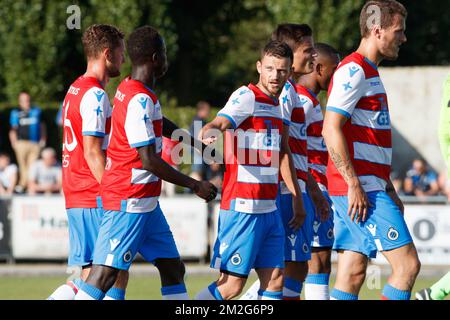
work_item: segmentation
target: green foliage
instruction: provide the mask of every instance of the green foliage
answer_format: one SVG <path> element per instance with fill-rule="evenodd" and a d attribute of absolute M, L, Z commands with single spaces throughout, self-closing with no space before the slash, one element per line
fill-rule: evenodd
<path fill-rule="evenodd" d="M 116 25 L 127 34 L 139 26 L 149 24 L 159 29 L 166 41 L 170 66 L 167 75 L 158 82 L 157 92 L 178 105 L 194 105 L 199 99 L 207 99 L 215 105 L 223 105 L 230 93 L 241 85 L 257 79 L 255 64 L 261 48 L 267 40 L 276 24 L 284 22 L 308 23 L 313 27 L 315 40 L 334 45 L 344 56 L 355 49 L 359 42 L 359 12 L 365 0 L 264 0 L 188 1 L 168 0 L 134 1 L 93 0 L 63 1 L 40 0 L 0 0 L 0 101 L 15 102 L 18 93 L 22 90 L 28 90 L 37 101 L 57 101 L 63 98 L 69 84 L 86 69 L 81 42 L 81 34 L 91 23 L 108 23 Z M 407 23 L 407 34 L 409 41 L 403 46 L 399 60 L 384 65 L 444 65 L 450 63 L 448 33 L 450 21 L 439 9 L 450 7 L 450 0 L 402 0 L 409 11 Z M 70 30 L 65 26 L 70 14 L 66 13 L 67 6 L 78 4 L 81 10 L 81 30 Z M 121 78 L 112 79 L 107 91 L 112 96 L 119 81 L 131 71 L 128 60 L 123 68 Z"/>

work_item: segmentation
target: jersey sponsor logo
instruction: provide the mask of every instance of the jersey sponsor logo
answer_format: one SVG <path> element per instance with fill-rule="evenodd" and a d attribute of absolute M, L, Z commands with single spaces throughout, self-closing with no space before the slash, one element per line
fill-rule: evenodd
<path fill-rule="evenodd" d="M 117 99 L 121 102 L 123 102 L 126 95 L 122 93 L 121 93 L 118 89 L 115 95 L 116 100 Z"/>
<path fill-rule="evenodd" d="M 349 69 L 350 77 L 352 78 L 360 69 L 356 66 L 351 66 Z"/>
<path fill-rule="evenodd" d="M 386 111 L 381 111 L 377 117 L 377 121 L 378 125 L 382 126 L 386 126 L 390 125 L 390 120 L 389 113 Z"/>
<path fill-rule="evenodd" d="M 114 251 L 116 249 L 120 242 L 120 240 L 116 239 L 110 239 L 110 247 L 111 251 Z"/>
<path fill-rule="evenodd" d="M 373 224 L 370 224 L 367 226 L 366 227 L 372 235 L 373 236 L 377 235 L 376 234 L 376 230 L 377 226 Z"/>
<path fill-rule="evenodd" d="M 394 241 L 398 239 L 399 235 L 399 232 L 394 228 L 392 227 L 388 229 L 387 235 L 388 239 Z"/>
<path fill-rule="evenodd" d="M 77 87 L 70 86 L 68 92 L 69 94 L 78 95 L 78 94 L 80 90 L 80 88 L 75 88 Z"/>
<path fill-rule="evenodd" d="M 240 255 L 238 254 L 240 253 L 237 253 L 233 255 L 230 260 L 233 265 L 236 266 L 240 265 L 242 261 L 242 259 Z"/>

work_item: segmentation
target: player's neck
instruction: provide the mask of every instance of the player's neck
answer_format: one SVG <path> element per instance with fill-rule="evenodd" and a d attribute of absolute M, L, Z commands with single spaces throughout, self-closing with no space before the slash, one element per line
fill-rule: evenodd
<path fill-rule="evenodd" d="M 154 88 L 155 82 L 155 78 L 151 69 L 146 66 L 140 66 L 136 67 L 133 67 L 132 70 L 131 79 L 139 81 L 143 83 L 148 87 L 153 90 Z"/>
<path fill-rule="evenodd" d="M 360 45 L 356 52 L 362 55 L 378 66 L 381 62 L 383 58 L 379 51 L 376 47 L 374 43 L 369 41 L 368 39 L 363 38 L 361 41 Z"/>
<path fill-rule="evenodd" d="M 313 92 L 316 96 L 317 95 L 320 93 L 320 87 L 317 81 L 315 81 L 313 77 L 310 75 L 306 75 L 302 77 L 296 82 L 299 84 Z"/>
<path fill-rule="evenodd" d="M 88 61 L 88 63 L 86 71 L 84 75 L 86 77 L 93 77 L 97 79 L 103 87 L 104 89 L 107 84 L 109 80 L 109 78 L 106 71 L 106 67 L 105 64 L 98 61 Z"/>

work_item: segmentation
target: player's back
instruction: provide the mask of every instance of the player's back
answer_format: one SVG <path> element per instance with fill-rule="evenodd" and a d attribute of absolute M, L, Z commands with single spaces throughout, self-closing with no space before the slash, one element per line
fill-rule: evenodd
<path fill-rule="evenodd" d="M 155 144 L 156 153 L 161 155 L 162 147 L 162 114 L 160 104 L 155 94 L 141 82 L 127 77 L 119 85 L 115 96 L 112 117 L 111 134 L 109 144 L 105 171 L 101 185 L 101 191 L 102 203 L 105 210 L 111 210 L 129 212 L 150 212 L 156 207 L 161 190 L 161 181 L 156 175 L 144 169 L 137 148 L 148 145 Z"/>
<path fill-rule="evenodd" d="M 65 97 L 62 110 L 63 116 L 63 145 L 62 156 L 63 178 L 63 190 L 66 202 L 66 208 L 96 208 L 100 185 L 92 173 L 84 156 L 83 136 L 91 136 L 104 138 L 109 129 L 110 104 L 107 95 L 98 80 L 93 77 L 80 76 L 76 81 L 72 83 Z"/>

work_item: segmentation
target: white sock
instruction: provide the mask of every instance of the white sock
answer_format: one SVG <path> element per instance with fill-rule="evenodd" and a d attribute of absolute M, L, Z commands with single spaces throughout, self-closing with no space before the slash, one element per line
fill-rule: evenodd
<path fill-rule="evenodd" d="M 329 290 L 329 286 L 327 285 L 321 285 L 317 284 L 305 283 L 305 299 L 308 300 L 330 300 Z"/>
<path fill-rule="evenodd" d="M 223 298 L 217 288 L 217 286 L 216 282 L 213 282 L 206 288 L 201 291 L 196 295 L 195 300 L 223 300 Z"/>
<path fill-rule="evenodd" d="M 96 299 L 84 291 L 83 290 L 79 290 L 77 294 L 76 295 L 74 300 L 96 300 Z"/>
<path fill-rule="evenodd" d="M 258 300 L 258 291 L 260 288 L 260 281 L 258 280 L 256 280 L 248 290 L 243 294 L 239 300 Z"/>
<path fill-rule="evenodd" d="M 329 285 L 329 274 L 309 274 L 305 281 L 305 300 L 330 300 Z"/>
<path fill-rule="evenodd" d="M 188 294 L 186 293 L 180 293 L 178 294 L 174 294 L 166 295 L 162 296 L 162 299 L 165 300 L 190 300 Z"/>
<path fill-rule="evenodd" d="M 47 299 L 48 300 L 74 300 L 75 296 L 76 295 L 78 290 L 72 282 L 70 282 L 70 283 L 62 285 L 55 290 Z"/>

